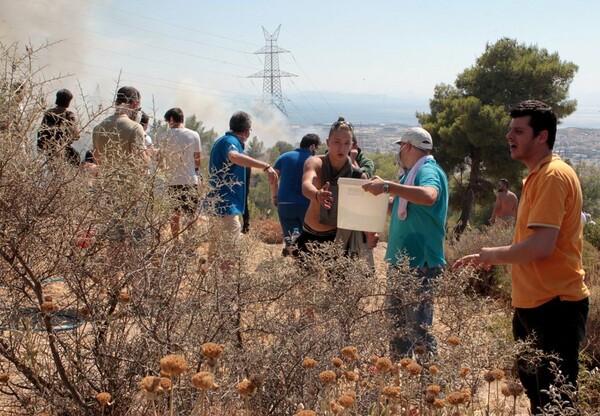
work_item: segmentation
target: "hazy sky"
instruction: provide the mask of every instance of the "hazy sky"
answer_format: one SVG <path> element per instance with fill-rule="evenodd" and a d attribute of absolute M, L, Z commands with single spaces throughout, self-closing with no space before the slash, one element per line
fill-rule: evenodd
<path fill-rule="evenodd" d="M 254 53 L 265 45 L 262 26 L 271 33 L 281 24 L 278 46 L 291 52 L 279 55 L 281 69 L 299 76 L 282 79 L 283 94 L 295 98 L 285 104 L 289 112 L 300 112 L 305 122 L 332 120 L 345 111 L 344 104 L 330 98 L 330 93 L 382 94 L 410 102 L 421 103 L 414 110 L 424 111 L 437 83 L 453 83 L 457 74 L 473 64 L 487 44 L 506 36 L 559 53 L 562 60 L 574 62 L 580 67 L 569 92 L 579 103 L 578 112 L 565 121 L 565 125 L 600 127 L 600 77 L 599 28 L 600 2 L 576 0 L 567 2 L 554 0 L 455 1 L 353 0 L 252 1 L 224 0 L 220 1 L 88 0 L 66 1 L 18 0 L 0 0 L 0 39 L 5 43 L 16 41 L 38 45 L 45 40 L 61 42 L 39 57 L 39 65 L 47 65 L 45 75 L 70 75 L 48 89 L 66 87 L 78 93 L 80 85 L 88 100 L 109 102 L 120 74 L 120 85 L 134 85 L 142 91 L 144 109 L 150 111 L 154 105 L 160 117 L 171 106 L 180 106 L 187 115 L 193 113 L 220 132 L 224 131 L 231 111 L 240 108 L 258 112 L 256 104 L 262 93 L 263 81 L 246 77 L 264 69 L 263 56 Z M 266 119 L 262 123 L 273 126 L 286 123 Z"/>

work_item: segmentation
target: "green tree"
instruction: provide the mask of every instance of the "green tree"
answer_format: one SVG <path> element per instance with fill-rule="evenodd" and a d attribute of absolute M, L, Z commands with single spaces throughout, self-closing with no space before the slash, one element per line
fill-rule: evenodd
<path fill-rule="evenodd" d="M 259 159 L 263 157 L 265 153 L 264 148 L 264 143 L 258 139 L 255 135 L 247 144 L 245 149 L 248 156 L 253 157 L 251 158 Z"/>
<path fill-rule="evenodd" d="M 517 184 L 523 173 L 523 165 L 512 160 L 504 137 L 510 120 L 507 114 L 510 106 L 527 99 L 539 99 L 551 105 L 560 119 L 575 111 L 577 101 L 568 99 L 568 89 L 578 68 L 574 63 L 560 61 L 558 54 L 549 52 L 534 45 L 528 46 L 511 39 L 503 38 L 493 44 L 488 44 L 482 56 L 477 59 L 475 64 L 458 75 L 454 85 L 440 84 L 435 87 L 434 96 L 430 103 L 430 113 L 416 113 L 420 123 L 433 135 L 436 152 L 436 158 L 451 179 L 456 181 L 452 184 L 451 207 L 460 209 L 460 217 L 454 233 L 460 234 L 467 225 L 477 201 L 493 202 L 493 185 L 500 178 L 504 177 Z"/>
<path fill-rule="evenodd" d="M 592 215 L 592 217 L 600 218 L 600 168 L 597 166 L 588 162 L 579 162 L 575 164 L 574 168 L 578 175 L 581 184 L 583 195 L 583 209 Z"/>
<path fill-rule="evenodd" d="M 294 150 L 295 148 L 291 143 L 284 141 L 280 140 L 275 143 L 273 147 L 268 150 L 269 156 L 269 161 L 272 165 L 276 161 L 278 157 L 284 153 Z"/>
<path fill-rule="evenodd" d="M 202 121 L 198 120 L 195 114 L 193 114 L 185 119 L 185 127 L 189 129 L 197 132 L 200 136 L 201 141 L 204 153 L 208 155 L 211 151 L 215 141 L 218 136 L 217 132 L 212 128 L 209 130 L 207 130 Z"/>

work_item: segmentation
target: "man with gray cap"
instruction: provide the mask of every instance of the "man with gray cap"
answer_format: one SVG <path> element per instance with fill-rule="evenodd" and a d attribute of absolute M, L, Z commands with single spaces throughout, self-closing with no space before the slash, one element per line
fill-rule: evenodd
<path fill-rule="evenodd" d="M 448 185 L 446 176 L 430 153 L 433 147 L 433 141 L 430 134 L 421 127 L 409 128 L 397 142 L 399 149 L 396 159 L 403 171 L 398 183 L 385 181 L 376 176 L 368 183 L 363 185 L 363 189 L 375 195 L 387 193 L 394 197 L 394 202 L 388 236 L 388 245 L 385 259 L 389 263 L 388 274 L 388 282 L 393 289 L 388 299 L 389 307 L 392 312 L 395 333 L 390 345 L 390 355 L 396 359 L 411 356 L 417 346 L 425 347 L 428 353 L 436 353 L 436 341 L 429 331 L 433 321 L 433 300 L 431 292 L 436 277 L 442 274 L 446 264 L 443 248 L 448 201 Z M 407 258 L 411 271 L 411 276 L 406 276 L 399 272 Z"/>

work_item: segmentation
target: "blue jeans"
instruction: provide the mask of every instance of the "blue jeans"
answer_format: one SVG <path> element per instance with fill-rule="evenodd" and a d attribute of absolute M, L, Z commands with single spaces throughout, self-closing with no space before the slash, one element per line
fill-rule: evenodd
<path fill-rule="evenodd" d="M 568 383 L 577 386 L 579 348 L 585 334 L 585 329 L 589 308 L 589 298 L 578 301 L 562 301 L 557 297 L 535 308 L 516 308 L 513 317 L 513 335 L 516 340 L 525 340 L 532 337 L 534 347 L 548 354 L 553 353 L 559 357 L 558 361 L 554 360 Z M 548 390 L 549 386 L 555 382 L 555 376 L 550 369 L 550 359 L 544 359 L 533 368 L 528 363 L 526 356 L 518 356 L 517 363 L 519 377 L 531 402 L 531 414 L 537 414 L 541 413 L 540 409 L 550 402 L 550 397 L 540 390 Z M 568 397 L 564 396 L 560 400 L 570 401 Z"/>
<path fill-rule="evenodd" d="M 302 231 L 303 224 L 305 215 L 309 205 L 286 203 L 278 203 L 278 213 L 284 239 L 291 236 L 294 228 L 298 228 L 299 231 Z M 287 245 L 288 240 L 285 240 Z"/>
<path fill-rule="evenodd" d="M 408 276 L 399 274 L 395 265 L 389 265 L 388 272 L 388 284 L 397 289 L 387 298 L 388 308 L 392 318 L 393 334 L 390 344 L 390 354 L 392 359 L 412 358 L 415 347 L 420 346 L 425 347 L 427 353 L 435 354 L 437 350 L 437 342 L 429 330 L 433 322 L 433 288 L 436 278 L 443 273 L 444 267 L 436 267 L 430 268 L 426 265 L 421 268 L 413 269 L 413 274 Z M 397 285 L 390 279 L 400 279 Z"/>

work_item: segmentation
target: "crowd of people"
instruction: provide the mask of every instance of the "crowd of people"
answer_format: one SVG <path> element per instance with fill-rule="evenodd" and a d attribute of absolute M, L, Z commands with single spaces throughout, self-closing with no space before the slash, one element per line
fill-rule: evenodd
<path fill-rule="evenodd" d="M 244 153 L 245 144 L 252 131 L 252 116 L 240 110 L 229 119 L 229 131 L 216 140 L 210 154 L 207 200 L 214 201 L 211 219 L 218 230 L 210 244 L 209 257 L 214 256 L 218 246 L 221 251 L 234 250 L 244 230 L 241 218 L 247 211 L 249 169 L 259 169 L 267 175 L 284 237 L 290 237 L 296 228 L 301 234 L 293 241 L 287 238 L 282 254 L 303 257 L 317 245 L 327 242 L 340 242 L 348 255 L 362 257 L 372 262 L 372 250 L 378 243 L 377 233 L 337 228 L 337 209 L 340 177 L 364 179 L 363 190 L 374 195 L 387 194 L 392 204 L 385 261 L 388 265 L 387 280 L 397 285 L 404 279 L 417 279 L 421 301 L 415 306 L 399 295 L 390 297 L 387 302 L 397 334 L 390 342 L 390 356 L 395 359 L 412 356 L 417 346 L 423 347 L 430 356 L 436 356 L 436 339 L 429 330 L 433 323 L 433 296 L 427 296 L 448 267 L 444 247 L 449 191 L 447 177 L 433 156 L 434 143 L 431 134 L 421 127 L 409 128 L 397 141 L 396 159 L 401 168 L 398 181 L 388 181 L 374 175 L 374 164 L 360 151 L 353 125 L 341 117 L 331 125 L 326 141 L 327 152 L 316 154 L 322 143 L 318 134 L 308 134 L 301 139 L 299 148 L 281 155 L 273 166 Z M 515 228 L 513 244 L 500 247 L 483 247 L 480 251 L 457 260 L 450 268 L 457 269 L 467 266 L 484 267 L 494 264 L 512 265 L 513 333 L 515 340 L 531 340 L 536 348 L 549 355 L 532 371 L 523 357 L 518 357 L 519 376 L 530 400 L 532 414 L 537 414 L 552 400 L 548 392 L 555 378 L 551 363 L 555 363 L 568 382 L 577 385 L 579 347 L 583 339 L 589 306 L 589 293 L 582 264 L 582 190 L 575 171 L 552 152 L 556 135 L 557 119 L 553 109 L 542 101 L 528 100 L 514 106 L 510 111 L 511 123 L 505 139 L 512 158 L 523 163 L 528 171 L 519 202 L 506 179 L 499 180 L 497 198 L 490 222 L 499 222 Z M 178 108 L 169 109 L 164 116 L 169 128 L 155 143 L 145 134 L 149 121 L 142 116 L 140 91 L 132 87 L 121 87 L 117 93 L 114 112 L 93 129 L 93 152 L 86 154 L 84 165 L 96 175 L 106 165 L 125 165 L 136 159 L 149 163 L 153 158 L 165 171 L 168 194 L 176 201 L 170 227 L 173 237 L 178 238 L 181 232 L 180 219 L 182 214 L 196 212 L 200 203 L 195 190 L 198 183 L 202 149 L 198 133 L 185 128 L 183 111 Z M 56 106 L 45 113 L 38 137 L 38 147 L 48 158 L 63 157 L 75 163 L 71 144 L 79 135 L 76 118 L 68 109 L 72 96 L 66 89 L 57 93 Z M 408 277 L 399 266 L 406 258 L 411 270 Z M 225 271 L 228 267 L 226 255 L 221 265 Z"/>

